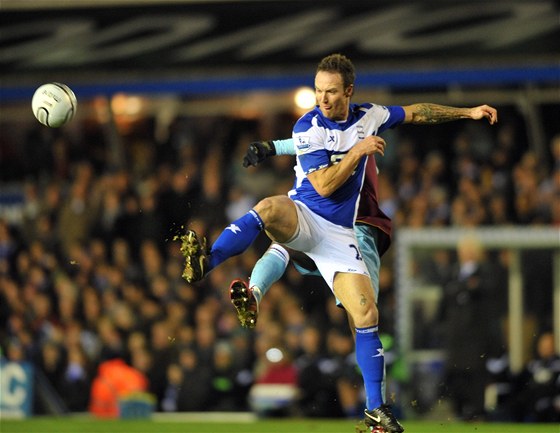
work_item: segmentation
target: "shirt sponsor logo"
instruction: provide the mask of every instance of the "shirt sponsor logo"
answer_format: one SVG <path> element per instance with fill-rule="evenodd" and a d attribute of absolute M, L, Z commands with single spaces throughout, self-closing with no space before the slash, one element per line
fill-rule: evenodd
<path fill-rule="evenodd" d="M 363 328 L 356 328 L 356 332 L 362 334 L 366 334 L 378 332 L 378 326 L 373 326 L 375 327 Z"/>
<path fill-rule="evenodd" d="M 315 171 L 320 170 L 324 168 L 328 167 L 328 165 L 324 164 L 317 167 L 313 167 L 309 169 L 306 173 L 309 174 Z"/>

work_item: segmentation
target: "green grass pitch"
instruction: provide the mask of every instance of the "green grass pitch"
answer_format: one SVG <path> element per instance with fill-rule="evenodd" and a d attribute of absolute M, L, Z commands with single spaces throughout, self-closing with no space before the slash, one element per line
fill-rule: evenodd
<path fill-rule="evenodd" d="M 318 420 L 278 419 L 249 422 L 215 422 L 128 420 L 116 420 L 112 421 L 91 419 L 82 419 L 41 417 L 24 420 L 0 420 L 0 433 L 7 433 L 345 433 L 355 433 L 355 423 L 350 420 Z M 560 425 L 546 424 L 467 423 L 449 422 L 404 421 L 405 433 L 560 433 Z"/>

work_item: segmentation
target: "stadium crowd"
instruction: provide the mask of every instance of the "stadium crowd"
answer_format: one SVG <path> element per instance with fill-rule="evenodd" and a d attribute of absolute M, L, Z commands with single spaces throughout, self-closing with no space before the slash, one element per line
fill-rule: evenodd
<path fill-rule="evenodd" d="M 226 290 L 233 278 L 247 278 L 254 263 L 268 245 L 263 235 L 247 253 L 230 260 L 193 286 L 181 278 L 183 259 L 175 239 L 188 225 L 213 240 L 219 228 L 244 213 L 263 196 L 289 191 L 293 178 L 293 158 L 285 156 L 272 157 L 257 168 L 244 169 L 241 162 L 248 144 L 253 140 L 290 137 L 293 118 L 287 114 L 270 120 L 249 120 L 221 118 L 176 118 L 164 135 L 157 134 L 153 119 L 144 119 L 110 134 L 105 126 L 86 120 L 75 129 L 50 130 L 39 125 L 30 128 L 23 144 L 10 139 L 10 132 L 2 139 L 1 182 L 23 193 L 20 218 L 0 218 L 0 343 L 3 358 L 13 361 L 30 360 L 58 393 L 70 411 L 87 411 L 93 401 L 92 387 L 100 363 L 118 358 L 144 375 L 161 411 L 234 411 L 251 409 L 251 389 L 255 383 L 290 384 L 299 390 L 296 414 L 308 416 L 358 416 L 361 396 L 345 313 L 336 307 L 327 286 L 318 278 L 300 276 L 292 267 L 263 300 L 255 332 L 240 327 Z M 543 159 L 529 146 L 522 118 L 512 110 L 504 110 L 495 129 L 472 123 L 445 124 L 430 128 L 405 127 L 385 135 L 388 145 L 384 158 L 378 158 L 380 206 L 393 220 L 397 237 L 399 227 L 510 225 L 560 225 L 560 135 L 549 134 Z M 379 305 L 382 331 L 387 339 L 394 336 L 395 303 L 391 248 L 381 269 Z M 534 276 L 528 313 L 537 319 L 536 332 L 544 333 L 553 327 L 546 272 Z M 437 253 L 418 272 L 446 287 L 453 287 L 454 252 Z M 503 282 L 487 300 L 503 318 L 506 313 Z M 530 405 L 516 402 L 516 409 L 525 408 L 522 420 L 543 419 Z M 506 352 L 504 336 L 498 335 L 493 343 L 497 357 Z M 407 386 L 406 375 L 396 369 L 388 375 L 403 388 Z M 437 345 L 443 333 L 425 331 L 426 345 Z M 487 257 L 497 268 L 508 266 L 502 253 Z M 543 420 L 559 420 L 560 408 L 556 407 Z M 389 368 L 398 366 L 398 353 L 387 358 Z M 456 316 L 443 313 L 440 322 L 449 325 Z M 46 408 L 39 400 L 34 407 L 38 414 Z M 442 390 L 442 397 L 453 397 L 453 390 Z M 513 414 L 506 411 L 502 419 L 513 419 Z M 282 356 L 269 356 L 272 347 Z"/>

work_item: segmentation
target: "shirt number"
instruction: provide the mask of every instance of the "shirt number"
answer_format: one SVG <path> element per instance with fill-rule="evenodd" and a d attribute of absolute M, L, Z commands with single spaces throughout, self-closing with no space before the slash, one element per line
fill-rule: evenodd
<path fill-rule="evenodd" d="M 354 250 L 356 255 L 355 254 L 355 259 L 359 261 L 362 261 L 363 259 L 359 250 L 357 246 L 353 244 L 349 244 L 349 247 Z"/>

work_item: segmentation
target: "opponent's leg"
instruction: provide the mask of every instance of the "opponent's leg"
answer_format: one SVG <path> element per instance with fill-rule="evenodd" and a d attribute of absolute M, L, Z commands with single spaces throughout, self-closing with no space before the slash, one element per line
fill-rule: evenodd
<path fill-rule="evenodd" d="M 242 327 L 251 328 L 255 328 L 258 315 L 258 302 L 255 296 L 255 291 L 247 285 L 245 281 L 238 279 L 236 279 L 231 282 L 229 289 L 230 293 L 230 299 L 235 308 L 238 319 Z"/>
<path fill-rule="evenodd" d="M 256 263 L 252 271 L 249 281 L 250 285 L 254 290 L 256 299 L 259 303 L 272 285 L 281 278 L 285 271 L 290 260 L 290 256 L 287 250 L 279 244 L 273 243 L 265 253 Z"/>
<path fill-rule="evenodd" d="M 264 296 L 272 285 L 281 278 L 286 268 L 289 261 L 289 255 L 285 248 L 273 242 L 271 246 L 257 262 L 254 267 L 249 281 L 250 286 L 242 280 L 237 279 L 233 281 L 230 286 L 230 297 L 233 304 L 236 309 L 238 319 L 243 327 L 251 328 L 255 328 L 258 315 L 258 306 Z"/>

